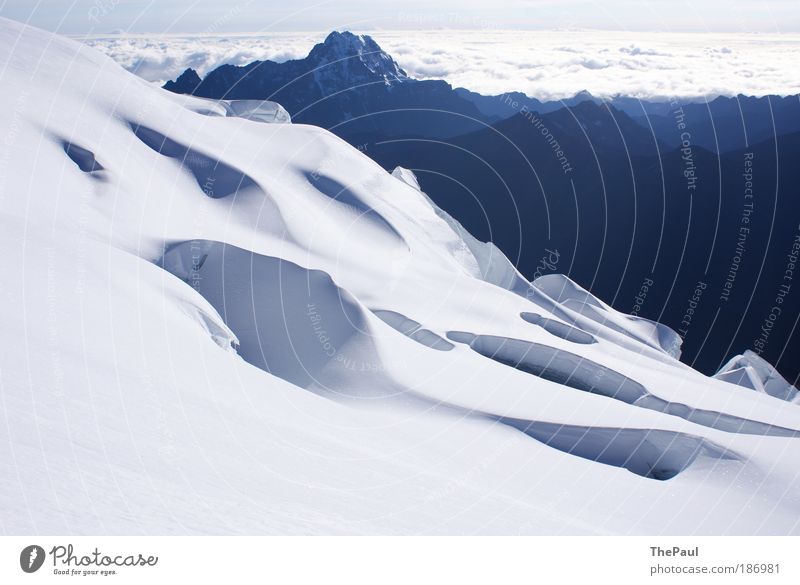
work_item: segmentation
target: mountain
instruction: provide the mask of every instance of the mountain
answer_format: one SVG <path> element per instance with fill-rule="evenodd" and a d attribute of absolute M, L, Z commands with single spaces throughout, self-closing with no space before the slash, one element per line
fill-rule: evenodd
<path fill-rule="evenodd" d="M 360 64 L 369 38 L 335 32 L 306 59 L 272 67 L 296 121 L 320 124 L 358 147 L 389 171 L 400 165 L 420 171 L 423 188 L 428 189 L 439 205 L 484 240 L 492 240 L 529 279 L 541 272 L 541 260 L 555 246 L 571 259 L 563 271 L 620 310 L 642 313 L 685 332 L 688 337 L 683 359 L 712 375 L 723 364 L 732 350 L 756 349 L 764 317 L 750 310 L 755 299 L 769 305 L 775 296 L 770 283 L 757 277 L 764 269 L 777 273 L 785 262 L 779 248 L 767 249 L 767 243 L 792 237 L 799 210 L 792 198 L 774 196 L 775 226 L 767 222 L 771 212 L 758 214 L 758 231 L 750 238 L 751 255 L 757 250 L 770 255 L 762 262 L 744 263 L 754 271 L 737 277 L 759 290 L 731 298 L 717 294 L 719 301 L 704 301 L 694 315 L 691 336 L 683 324 L 687 310 L 685 299 L 693 297 L 697 282 L 725 281 L 730 266 L 723 244 L 713 238 L 739 223 L 742 158 L 749 152 L 778 177 L 781 190 L 796 184 L 794 164 L 779 164 L 773 151 L 780 144 L 780 159 L 791 160 L 797 151 L 792 135 L 800 130 L 799 97 L 721 97 L 699 103 L 642 102 L 622 95 L 606 101 L 582 90 L 571 99 L 546 103 L 514 91 L 500 96 L 485 96 L 462 88 L 453 90 L 443 82 L 418 82 L 410 78 L 370 38 L 367 53 L 378 55 L 385 69 L 358 65 L 358 74 L 330 64 L 350 61 Z M 765 356 L 795 383 L 800 380 L 800 363 L 787 358 L 784 348 L 800 351 L 800 340 L 789 323 L 800 313 L 800 299 L 787 298 L 786 316 L 776 330 Z M 243 68 L 220 67 L 200 83 L 212 83 L 219 86 L 206 94 L 219 97 L 242 86 L 265 82 L 257 63 Z M 301 71 L 333 70 L 323 85 L 335 97 L 333 102 L 293 89 L 293 80 L 303 78 Z M 377 93 L 368 95 L 351 90 L 353 79 L 371 79 Z M 771 176 L 759 175 L 763 199 L 778 191 Z M 471 103 L 477 110 L 472 116 L 460 113 L 452 100 Z M 189 92 L 198 75 L 188 72 L 177 81 Z M 645 282 L 659 283 L 647 292 L 649 303 L 638 300 Z M 243 96 L 272 96 L 266 89 L 249 89 Z M 413 89 L 439 83 L 440 92 Z M 358 104 L 343 105 L 343 95 L 352 97 Z M 242 74 L 229 80 L 223 72 L 234 70 Z M 706 256 L 687 255 L 685 250 L 702 250 Z M 307 114 L 313 111 L 324 115 L 311 121 Z M 426 102 L 414 101 L 410 95 L 425 96 Z M 351 118 L 350 111 L 372 113 Z M 674 250 L 667 242 L 681 242 Z"/>
<path fill-rule="evenodd" d="M 604 101 L 594 97 L 587 91 L 578 92 L 575 96 L 563 100 L 543 101 L 528 96 L 521 92 L 508 92 L 500 95 L 488 96 L 477 93 L 464 88 L 458 88 L 454 91 L 460 96 L 474 103 L 479 110 L 486 116 L 504 119 L 512 116 L 520 111 L 530 111 L 545 114 L 567 107 L 572 107 L 587 102 L 601 103 Z"/>
<path fill-rule="evenodd" d="M 172 92 L 218 99 L 266 99 L 276 101 L 286 108 L 296 122 L 312 124 L 329 129 L 353 142 L 359 137 L 378 131 L 381 135 L 422 134 L 433 137 L 446 137 L 474 130 L 495 119 L 485 116 L 469 101 L 462 98 L 444 80 L 413 80 L 369 36 L 343 32 L 332 32 L 322 43 L 315 45 L 306 58 L 279 63 L 270 61 L 257 61 L 244 66 L 224 65 L 212 71 L 201 80 L 195 70 L 187 69 L 178 79 L 166 83 L 164 87 Z"/>
<path fill-rule="evenodd" d="M 650 101 L 624 96 L 602 99 L 583 91 L 566 100 L 542 102 L 519 92 L 512 92 L 496 96 L 486 96 L 460 88 L 455 91 L 461 96 L 474 103 L 484 115 L 499 118 L 510 118 L 521 109 L 547 114 L 566 107 L 573 107 L 586 102 L 608 105 L 628 115 L 660 142 L 671 148 L 677 148 L 685 141 L 694 146 L 718 153 L 723 153 L 746 148 L 750 145 L 786 134 L 800 131 L 800 95 L 758 97 L 739 95 L 731 97 L 719 96 L 710 101 L 706 99 L 666 101 Z"/>
<path fill-rule="evenodd" d="M 316 45 L 306 58 L 279 63 L 268 61 L 257 61 L 243 67 L 224 65 L 202 80 L 193 69 L 188 69 L 174 82 L 166 82 L 165 89 L 179 93 L 196 93 L 200 95 L 222 91 L 229 95 L 219 97 L 239 98 L 243 97 L 263 98 L 263 92 L 274 92 L 290 84 L 294 92 L 305 90 L 312 94 L 317 92 L 321 95 L 330 90 L 379 83 L 389 86 L 411 81 L 403 70 L 368 36 L 333 31 L 324 42 Z"/>
<path fill-rule="evenodd" d="M 717 380 L 678 362 L 680 335 L 664 325 L 617 311 L 570 279 L 549 270 L 531 282 L 523 277 L 496 246 L 478 240 L 440 206 L 409 169 L 386 170 L 324 128 L 292 123 L 279 106 L 185 97 L 153 87 L 86 46 L 12 21 L 0 20 L 2 167 L 0 329 L 3 424 L 0 464 L 13 474 L 0 484 L 0 514 L 6 534 L 514 533 L 797 534 L 800 410 L 795 391 L 750 355 L 733 358 Z M 566 253 L 556 262 L 559 271 L 571 262 Z M 550 151 L 542 164 L 561 166 Z"/>

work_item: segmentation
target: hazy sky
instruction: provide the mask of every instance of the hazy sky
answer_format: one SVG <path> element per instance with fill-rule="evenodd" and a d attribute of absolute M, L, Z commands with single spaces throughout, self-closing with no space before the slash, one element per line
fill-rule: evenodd
<path fill-rule="evenodd" d="M 800 2 L 796 0 L 611 0 L 404 0 L 398 3 L 379 0 L 331 0 L 320 2 L 302 0 L 0 0 L 0 15 L 48 29 L 69 34 L 95 34 L 121 30 L 136 33 L 162 33 L 272 31 L 317 31 L 339 29 L 369 30 L 460 29 L 564 29 L 585 28 L 636 31 L 800 32 Z"/>

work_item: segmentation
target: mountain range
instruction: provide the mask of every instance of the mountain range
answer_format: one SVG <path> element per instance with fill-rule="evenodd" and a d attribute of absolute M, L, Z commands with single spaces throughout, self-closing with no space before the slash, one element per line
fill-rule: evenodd
<path fill-rule="evenodd" d="M 191 67 L 175 80 L 167 82 L 164 87 L 173 92 L 217 99 L 267 99 L 281 103 L 298 122 L 322 126 L 347 139 L 368 141 L 371 134 L 387 136 L 420 136 L 438 138 L 462 134 L 526 112 L 545 114 L 587 102 L 609 106 L 628 115 L 647 133 L 666 146 L 673 148 L 680 146 L 687 131 L 692 144 L 720 153 L 740 149 L 778 135 L 800 131 L 800 96 L 721 96 L 708 100 L 647 101 L 625 96 L 602 99 L 582 90 L 570 99 L 543 102 L 519 92 L 487 96 L 462 88 L 454 88 L 442 80 L 418 80 L 411 78 L 370 36 L 334 31 L 322 43 L 315 45 L 306 58 L 282 62 L 256 61 L 244 66 L 222 65 L 202 78 Z"/>

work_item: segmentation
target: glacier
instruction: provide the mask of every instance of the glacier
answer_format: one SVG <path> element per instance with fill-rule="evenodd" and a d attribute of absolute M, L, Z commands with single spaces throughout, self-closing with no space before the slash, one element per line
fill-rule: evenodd
<path fill-rule="evenodd" d="M 0 22 L 0 136 L 0 272 L 0 412 L 0 531 L 11 534 L 800 534 L 800 413 L 795 394 L 770 366 L 752 354 L 737 357 L 712 378 L 680 363 L 680 336 L 662 325 L 618 312 L 561 274 L 527 281 L 495 245 L 478 241 L 430 200 L 408 168 L 390 173 L 324 129 L 294 123 L 277 103 L 222 102 L 172 94 L 137 78 L 91 47 L 3 18 Z"/>

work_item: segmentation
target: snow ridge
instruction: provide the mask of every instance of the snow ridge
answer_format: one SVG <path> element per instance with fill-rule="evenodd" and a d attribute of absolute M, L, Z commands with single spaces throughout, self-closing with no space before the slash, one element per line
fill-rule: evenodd
<path fill-rule="evenodd" d="M 411 170 L 387 171 L 322 128 L 291 123 L 273 103 L 214 102 L 155 89 L 86 46 L 0 18 L 0 133 L 8 138 L 0 154 L 0 259 L 1 379 L 6 438 L 0 442 L 0 517 L 6 533 L 92 534 L 443 533 L 799 533 L 800 499 L 797 392 L 754 354 L 737 357 L 712 379 L 679 362 L 679 337 L 662 325 L 622 315 L 562 275 L 549 275 L 528 283 L 497 248 L 474 238 L 423 194 Z M 394 83 L 405 73 L 371 52 L 369 38 L 338 35 L 326 50 L 358 53 L 356 68 Z"/>

